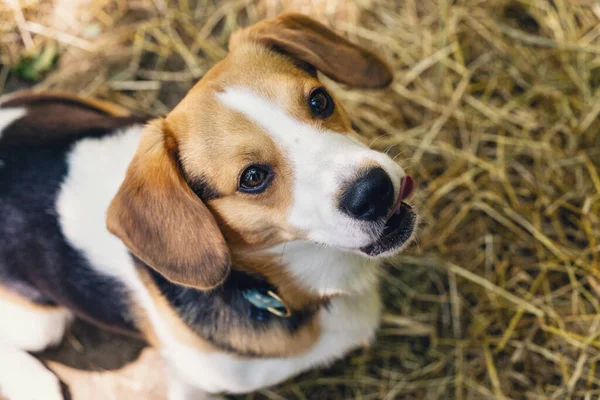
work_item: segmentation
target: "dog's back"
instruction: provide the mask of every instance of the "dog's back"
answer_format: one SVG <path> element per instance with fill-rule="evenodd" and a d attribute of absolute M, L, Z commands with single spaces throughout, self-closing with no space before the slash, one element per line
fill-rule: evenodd
<path fill-rule="evenodd" d="M 105 105 L 60 95 L 38 95 L 25 93 L 0 101 L 0 289 L 7 290 L 41 305 L 62 305 L 82 316 L 90 318 L 99 323 L 118 328 L 135 329 L 127 316 L 119 311 L 127 309 L 116 304 L 124 298 L 118 292 L 121 288 L 110 278 L 98 276 L 90 267 L 84 255 L 72 246 L 63 234 L 57 209 L 57 198 L 69 170 L 69 157 L 74 146 L 85 139 L 100 138 L 116 134 L 121 129 L 145 122 L 145 118 L 118 115 L 118 110 Z M 98 297 L 109 298 L 113 301 L 97 301 Z"/>

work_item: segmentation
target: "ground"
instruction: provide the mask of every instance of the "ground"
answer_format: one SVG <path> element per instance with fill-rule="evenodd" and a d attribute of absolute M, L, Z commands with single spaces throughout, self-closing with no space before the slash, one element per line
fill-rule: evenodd
<path fill-rule="evenodd" d="M 135 111 L 165 114 L 214 63 L 226 56 L 226 41 L 232 30 L 289 8 L 304 11 L 327 23 L 347 37 L 373 48 L 393 65 L 397 75 L 390 88 L 382 91 L 358 91 L 327 82 L 344 104 L 359 131 L 377 148 L 394 156 L 417 180 L 416 204 L 424 218 L 417 245 L 388 264 L 382 286 L 387 312 L 376 346 L 358 351 L 327 369 L 311 372 L 280 386 L 247 396 L 251 399 L 590 399 L 600 396 L 600 137 L 600 6 L 596 0 L 360 0 L 355 2 L 315 0 L 25 0 L 0 3 L 0 94 L 17 88 L 28 78 L 37 89 L 65 89 L 114 101 Z M 120 373 L 83 372 L 51 363 L 72 386 L 75 398 L 89 398 L 86 390 L 101 398 L 161 398 L 160 362 L 151 351 L 143 351 L 133 364 L 124 364 L 122 357 L 140 353 L 139 343 L 77 327 L 54 356 L 66 357 L 68 347 L 79 363 L 101 369 L 118 367 Z"/>

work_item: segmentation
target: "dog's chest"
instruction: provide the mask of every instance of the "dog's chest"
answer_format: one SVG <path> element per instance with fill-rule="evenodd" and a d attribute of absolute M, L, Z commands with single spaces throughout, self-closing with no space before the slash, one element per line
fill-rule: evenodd
<path fill-rule="evenodd" d="M 203 353 L 182 344 L 167 339 L 164 343 L 163 353 L 169 365 L 179 377 L 191 384 L 200 385 L 200 388 L 209 392 L 219 392 L 240 393 L 253 391 L 268 386 L 276 384 L 292 376 L 319 365 L 324 365 L 341 357 L 350 350 L 362 344 L 368 344 L 373 338 L 379 323 L 381 305 L 377 289 L 374 286 L 360 296 L 345 296 L 334 299 L 328 309 L 322 309 L 319 314 L 321 333 L 316 343 L 306 352 L 297 356 L 277 358 L 243 358 L 221 352 L 213 353 Z"/>

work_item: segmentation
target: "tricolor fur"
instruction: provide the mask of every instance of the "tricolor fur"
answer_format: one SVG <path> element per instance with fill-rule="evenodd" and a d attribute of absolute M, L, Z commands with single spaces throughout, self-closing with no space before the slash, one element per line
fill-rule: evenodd
<path fill-rule="evenodd" d="M 0 100 L 0 320 L 19 315 L 10 326 L 0 324 L 0 347 L 13 356 L 0 359 L 0 390 L 11 400 L 46 398 L 17 382 L 11 363 L 21 363 L 48 385 L 46 392 L 59 399 L 57 385 L 42 365 L 22 351 L 38 351 L 59 342 L 73 315 L 144 339 L 161 350 L 169 383 L 169 400 L 195 398 L 200 393 L 242 393 L 273 385 L 307 369 L 333 361 L 359 345 L 371 341 L 379 322 L 378 267 L 383 257 L 404 249 L 414 231 L 415 215 L 402 200 L 410 193 L 404 171 L 385 154 L 369 149 L 351 127 L 350 118 L 337 100 L 326 117 L 317 117 L 310 102 L 316 90 L 324 91 L 315 70 L 349 86 L 374 88 L 386 86 L 391 80 L 390 68 L 374 54 L 343 39 L 315 21 L 294 13 L 259 23 L 232 36 L 229 56 L 214 67 L 164 119 L 137 118 L 110 104 L 58 94 L 17 94 Z M 245 302 L 243 291 L 262 286 L 275 290 L 292 315 L 284 319 Z M 240 190 L 241 177 L 252 165 L 265 172 L 262 191 Z"/>

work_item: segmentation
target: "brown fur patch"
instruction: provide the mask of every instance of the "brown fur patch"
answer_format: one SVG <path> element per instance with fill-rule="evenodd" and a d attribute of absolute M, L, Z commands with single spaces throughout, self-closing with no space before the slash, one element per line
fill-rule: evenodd
<path fill-rule="evenodd" d="M 50 103 L 58 103 L 75 106 L 81 108 L 86 108 L 109 116 L 118 117 L 126 117 L 132 115 L 129 110 L 119 105 L 109 102 L 93 98 L 83 98 L 70 93 L 55 91 L 34 92 L 36 91 L 23 90 L 14 92 L 9 95 L 0 97 L 0 107 L 25 107 L 35 105 L 42 105 Z"/>
<path fill-rule="evenodd" d="M 235 50 L 237 46 L 246 41 L 255 41 L 275 50 L 312 65 L 332 79 L 354 87 L 373 88 L 381 88 L 389 85 L 393 78 L 393 73 L 390 67 L 379 57 L 373 52 L 357 45 L 340 36 L 322 24 L 304 15 L 295 13 L 285 13 L 273 19 L 266 20 L 233 34 L 229 43 L 230 50 Z"/>
<path fill-rule="evenodd" d="M 244 354 L 258 355 L 264 357 L 285 357 L 301 355 L 310 349 L 320 336 L 320 326 L 318 318 L 315 316 L 310 321 L 295 332 L 291 334 L 282 329 L 271 328 L 262 332 L 249 332 L 238 328 L 232 327 L 229 340 L 231 347 L 240 351 Z"/>
<path fill-rule="evenodd" d="M 212 193 L 218 193 L 218 196 L 209 196 L 207 204 L 214 213 L 228 243 L 264 247 L 294 237 L 297 233 L 287 225 L 285 214 L 291 205 L 292 193 L 292 172 L 285 157 L 267 133 L 238 113 L 224 108 L 216 98 L 214 85 L 227 85 L 227 82 L 213 81 L 209 84 L 197 86 L 167 118 L 167 124 L 180 140 L 180 157 L 183 169 L 189 181 L 200 181 L 209 182 Z M 241 174 L 247 167 L 258 164 L 270 166 L 275 176 L 271 184 L 262 194 L 249 194 L 238 191 L 238 185 Z"/>
<path fill-rule="evenodd" d="M 55 93 L 37 93 L 25 91 L 0 98 L 0 108 L 17 108 L 22 107 L 27 110 L 26 115 L 12 123 L 3 131 L 1 139 L 2 145 L 34 146 L 75 139 L 85 136 L 93 136 L 94 132 L 101 134 L 130 126 L 136 124 L 143 124 L 148 120 L 148 116 L 132 116 L 119 106 L 110 103 L 92 99 L 85 99 L 71 95 Z"/>
<path fill-rule="evenodd" d="M 137 152 L 128 169 L 125 179 L 107 211 L 107 225 L 109 230 L 121 239 L 128 248 L 137 256 L 168 279 L 179 284 L 204 289 L 209 289 L 218 285 L 226 278 L 229 268 L 229 253 L 223 237 L 213 217 L 206 207 L 188 188 L 177 168 L 177 163 L 172 153 L 167 148 L 173 144 L 165 144 L 165 140 L 162 120 L 156 120 L 146 127 Z"/>

